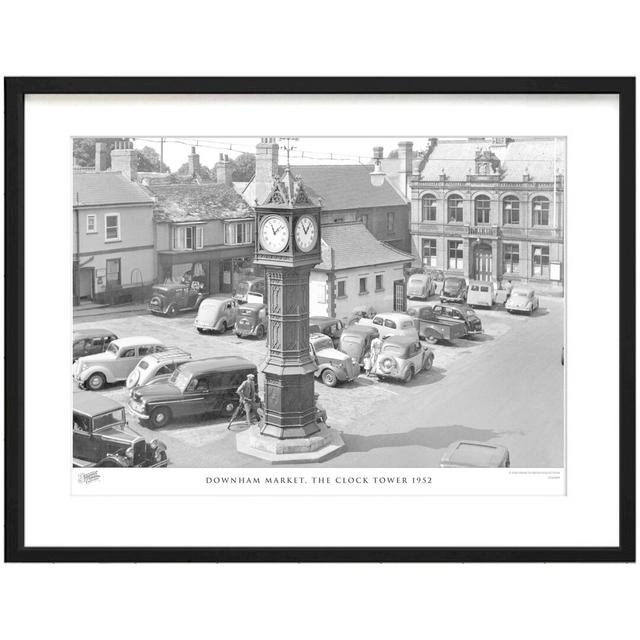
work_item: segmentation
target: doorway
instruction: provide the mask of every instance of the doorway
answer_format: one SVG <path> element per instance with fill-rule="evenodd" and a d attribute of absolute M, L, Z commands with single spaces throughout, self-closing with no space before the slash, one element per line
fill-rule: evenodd
<path fill-rule="evenodd" d="M 221 293 L 232 293 L 232 259 L 228 259 L 221 261 L 220 266 L 220 289 L 219 289 Z"/>
<path fill-rule="evenodd" d="M 485 243 L 475 245 L 473 254 L 474 258 L 474 267 L 473 278 L 480 281 L 490 281 L 492 278 L 492 266 L 493 262 L 492 255 L 492 250 L 491 246 Z"/>
<path fill-rule="evenodd" d="M 79 268 L 79 298 L 84 301 L 92 299 L 94 296 L 94 268 Z"/>

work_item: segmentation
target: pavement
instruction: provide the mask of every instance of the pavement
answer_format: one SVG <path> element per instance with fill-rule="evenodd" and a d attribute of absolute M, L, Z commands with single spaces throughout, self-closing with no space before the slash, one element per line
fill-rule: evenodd
<path fill-rule="evenodd" d="M 483 321 L 484 335 L 434 345 L 435 361 L 431 371 L 419 374 L 407 385 L 391 381 L 382 382 L 362 375 L 354 382 L 331 389 L 316 381 L 320 404 L 327 410 L 329 426 L 341 432 L 347 447 L 345 452 L 321 463 L 304 466 L 342 467 L 437 467 L 444 449 L 455 440 L 468 439 L 505 445 L 509 450 L 513 467 L 562 467 L 564 458 L 564 370 L 560 358 L 563 341 L 564 300 L 554 297 L 541 297 L 539 310 L 530 317 L 510 315 L 502 307 L 476 311 Z M 194 313 L 188 313 L 172 319 L 112 307 L 110 311 L 75 319 L 75 328 L 106 327 L 120 336 L 150 335 L 191 352 L 195 359 L 228 354 L 241 355 L 259 365 L 265 357 L 264 341 L 237 338 L 231 331 L 224 335 L 199 335 L 193 327 Z M 227 422 L 222 419 L 191 419 L 156 430 L 148 429 L 129 416 L 130 426 L 147 439 L 158 437 L 167 445 L 171 466 L 196 468 L 259 467 L 265 463 L 236 451 L 235 433 L 227 430 Z M 108 386 L 102 393 L 125 404 L 129 397 L 122 384 Z M 238 423 L 233 430 L 247 428 Z"/>

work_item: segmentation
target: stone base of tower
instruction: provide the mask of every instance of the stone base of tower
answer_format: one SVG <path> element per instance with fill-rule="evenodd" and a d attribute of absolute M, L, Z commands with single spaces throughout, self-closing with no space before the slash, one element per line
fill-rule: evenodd
<path fill-rule="evenodd" d="M 282 439 L 272 437 L 261 433 L 262 424 L 255 424 L 249 429 L 236 435 L 236 447 L 239 452 L 261 459 L 272 464 L 295 464 L 322 461 L 344 450 L 346 446 L 339 433 L 330 428 L 325 423 L 319 423 L 319 430 L 312 435 L 306 437 Z"/>

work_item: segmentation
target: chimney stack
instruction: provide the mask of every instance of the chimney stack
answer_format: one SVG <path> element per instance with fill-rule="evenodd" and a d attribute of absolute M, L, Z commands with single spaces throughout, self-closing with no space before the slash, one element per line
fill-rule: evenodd
<path fill-rule="evenodd" d="M 201 174 L 200 163 L 200 156 L 196 152 L 196 147 L 191 147 L 191 154 L 188 156 L 189 174 L 190 177 L 197 177 Z"/>
<path fill-rule="evenodd" d="M 373 160 L 382 160 L 384 157 L 384 150 L 382 146 L 376 146 L 374 147 L 373 148 Z"/>
<path fill-rule="evenodd" d="M 410 189 L 409 185 L 411 177 L 413 173 L 413 142 L 409 141 L 402 141 L 398 143 L 398 155 L 400 162 L 399 175 L 400 173 L 400 186 L 405 196 L 410 197 Z"/>
<path fill-rule="evenodd" d="M 255 199 L 260 204 L 263 202 L 272 189 L 273 183 L 273 177 L 279 175 L 279 147 L 274 137 L 263 137 L 256 148 L 256 171 L 254 180 L 255 182 Z"/>
<path fill-rule="evenodd" d="M 108 153 L 107 144 L 102 142 L 96 142 L 95 147 L 95 171 L 100 172 L 106 171 L 108 168 Z"/>
<path fill-rule="evenodd" d="M 229 187 L 232 183 L 232 176 L 234 168 L 233 163 L 229 159 L 228 155 L 220 153 L 219 156 L 219 161 L 215 164 L 216 181 L 221 184 L 225 184 Z"/>
<path fill-rule="evenodd" d="M 132 142 L 127 139 L 122 141 L 117 141 L 115 147 L 111 152 L 111 171 L 119 171 L 130 180 L 135 181 L 137 178 L 137 154 Z"/>

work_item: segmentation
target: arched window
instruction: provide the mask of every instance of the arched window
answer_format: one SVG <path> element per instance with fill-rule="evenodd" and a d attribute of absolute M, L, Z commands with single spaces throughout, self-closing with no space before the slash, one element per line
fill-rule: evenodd
<path fill-rule="evenodd" d="M 533 226 L 549 226 L 549 200 L 543 196 L 537 196 L 532 200 L 533 222 Z"/>
<path fill-rule="evenodd" d="M 489 197 L 484 195 L 480 195 L 475 198 L 474 202 L 475 220 L 476 224 L 489 224 L 490 216 L 490 201 Z"/>
<path fill-rule="evenodd" d="M 463 216 L 462 197 L 458 195 L 450 195 L 447 200 L 447 220 L 449 223 L 456 222 L 463 222 Z"/>
<path fill-rule="evenodd" d="M 436 221 L 436 197 L 432 194 L 427 194 L 422 197 L 422 222 L 431 222 Z"/>
<path fill-rule="evenodd" d="M 503 200 L 503 224 L 508 225 L 515 225 L 519 224 L 520 203 L 517 197 L 513 196 L 506 196 Z"/>

